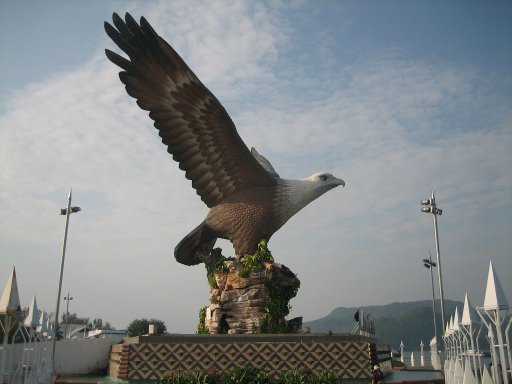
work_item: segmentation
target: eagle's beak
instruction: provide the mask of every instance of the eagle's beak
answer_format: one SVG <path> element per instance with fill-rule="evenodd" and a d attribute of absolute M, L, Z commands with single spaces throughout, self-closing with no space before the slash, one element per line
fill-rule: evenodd
<path fill-rule="evenodd" d="M 344 187 L 345 187 L 345 181 L 341 179 L 337 178 L 334 181 L 336 185 L 340 185 Z"/>

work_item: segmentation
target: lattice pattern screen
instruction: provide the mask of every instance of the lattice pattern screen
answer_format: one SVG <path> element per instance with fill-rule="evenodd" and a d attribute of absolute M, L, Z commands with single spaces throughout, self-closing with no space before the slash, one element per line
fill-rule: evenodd
<path fill-rule="evenodd" d="M 214 365 L 221 371 L 226 371 L 238 366 L 250 366 L 265 370 L 269 373 L 275 372 L 280 373 L 292 370 L 331 371 L 345 378 L 370 378 L 370 363 L 369 344 L 365 342 L 302 343 L 284 342 L 273 343 L 269 342 L 253 343 L 248 342 L 223 344 L 218 343 L 190 344 L 133 344 L 129 345 L 128 379 L 157 379 L 172 371 L 179 371 L 192 374 L 198 371 L 205 371 Z"/>

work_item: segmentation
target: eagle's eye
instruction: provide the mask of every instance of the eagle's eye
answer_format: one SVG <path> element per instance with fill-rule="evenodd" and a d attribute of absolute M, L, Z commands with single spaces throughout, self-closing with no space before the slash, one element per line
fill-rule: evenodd
<path fill-rule="evenodd" d="M 326 181 L 327 180 L 327 176 L 325 175 L 320 175 L 319 177 L 322 181 Z"/>

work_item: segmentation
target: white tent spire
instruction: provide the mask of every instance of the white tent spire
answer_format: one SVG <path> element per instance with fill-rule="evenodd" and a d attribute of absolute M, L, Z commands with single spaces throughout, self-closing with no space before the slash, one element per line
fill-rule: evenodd
<path fill-rule="evenodd" d="M 459 331 L 460 329 L 459 325 L 460 323 L 460 319 L 458 309 L 458 307 L 455 308 L 455 313 L 453 319 L 453 323 L 452 327 L 454 331 Z"/>
<path fill-rule="evenodd" d="M 507 300 L 500 282 L 495 273 L 491 260 L 489 264 L 489 269 L 483 309 L 488 310 L 505 309 L 509 309 Z"/>
<path fill-rule="evenodd" d="M 38 327 L 40 325 L 39 318 L 39 311 L 37 307 L 36 297 L 34 295 L 34 297 L 29 307 L 29 311 L 27 316 L 24 322 L 24 327 L 34 328 Z"/>
<path fill-rule="evenodd" d="M 21 306 L 19 296 L 15 267 L 13 267 L 12 271 L 5 287 L 2 295 L 0 301 L 0 313 L 8 313 L 12 312 L 21 311 Z"/>
<path fill-rule="evenodd" d="M 461 324 L 464 325 L 468 325 L 468 326 L 479 322 L 478 319 L 477 315 L 474 308 L 473 308 L 469 299 L 468 293 L 466 291 L 465 298 L 463 312 L 461 320 Z"/>
<path fill-rule="evenodd" d="M 40 315 L 39 325 L 36 331 L 42 334 L 48 331 L 47 324 L 47 317 L 46 312 L 47 311 L 43 310 Z"/>

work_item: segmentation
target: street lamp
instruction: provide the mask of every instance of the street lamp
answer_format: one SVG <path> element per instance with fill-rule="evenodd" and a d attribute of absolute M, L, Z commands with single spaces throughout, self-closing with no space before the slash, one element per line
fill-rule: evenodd
<path fill-rule="evenodd" d="M 441 311 L 443 330 L 444 335 L 446 322 L 445 319 L 445 314 L 444 295 L 442 279 L 441 263 L 440 259 L 439 240 L 438 234 L 437 215 L 442 215 L 442 209 L 437 208 L 435 200 L 434 190 L 432 192 L 431 198 L 427 199 L 421 201 L 421 205 L 425 205 L 420 210 L 425 213 L 429 213 L 433 214 L 434 230 L 436 245 L 436 251 L 438 272 L 440 295 L 441 307 Z"/>
<path fill-rule="evenodd" d="M 66 297 L 63 299 L 67 301 L 66 306 L 66 330 L 68 334 L 68 339 L 70 335 L 69 326 L 69 303 L 72 299 L 73 301 L 73 297 L 70 297 L 69 290 L 68 293 Z"/>
<path fill-rule="evenodd" d="M 75 213 L 81 211 L 81 207 L 71 207 L 72 193 L 72 189 L 71 189 L 68 196 L 68 203 L 67 208 L 59 210 L 61 215 L 66 215 L 66 219 L 64 236 L 62 250 L 60 269 L 60 274 L 58 288 L 58 293 L 57 297 L 55 314 L 54 323 L 54 335 L 52 343 L 52 374 L 55 373 L 55 351 L 57 335 L 58 327 L 58 320 L 60 304 L 63 275 L 65 256 L 67 240 L 68 229 L 69 223 L 69 217 L 71 213 Z"/>
<path fill-rule="evenodd" d="M 436 263 L 432 261 L 431 255 L 429 251 L 429 258 L 427 259 L 423 259 L 422 262 L 423 262 L 425 267 L 430 270 L 431 281 L 432 289 L 432 297 L 433 313 L 434 329 L 435 339 L 436 353 L 439 352 L 438 339 L 437 325 L 436 318 L 435 294 L 434 289 L 433 268 L 434 268 L 438 265 Z"/>

